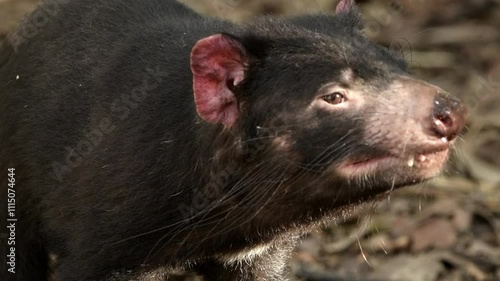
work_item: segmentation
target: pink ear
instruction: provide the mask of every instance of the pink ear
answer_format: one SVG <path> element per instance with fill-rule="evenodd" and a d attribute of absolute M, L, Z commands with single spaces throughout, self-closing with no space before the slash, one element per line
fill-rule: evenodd
<path fill-rule="evenodd" d="M 355 0 L 341 0 L 337 5 L 336 9 L 336 13 L 344 13 L 350 11 L 356 4 L 355 5 Z"/>
<path fill-rule="evenodd" d="M 191 69 L 193 74 L 194 96 L 197 111 L 200 117 L 208 122 L 215 124 L 220 123 L 227 127 L 231 127 L 235 123 L 239 116 L 238 102 L 234 94 L 229 87 L 230 84 L 236 86 L 244 79 L 244 75 L 246 62 L 246 55 L 243 46 L 235 39 L 227 35 L 219 34 L 202 39 L 196 43 L 191 52 Z"/>

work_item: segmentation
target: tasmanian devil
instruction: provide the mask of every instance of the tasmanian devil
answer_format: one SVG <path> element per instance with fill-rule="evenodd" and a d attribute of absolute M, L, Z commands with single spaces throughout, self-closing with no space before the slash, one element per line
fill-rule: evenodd
<path fill-rule="evenodd" d="M 172 0 L 53 0 L 45 2 L 12 33 L 0 51 L 0 136 L 2 221 L 10 225 L 2 228 L 1 280 L 41 281 L 54 278 L 59 281 L 108 280 L 118 271 L 122 280 L 170 278 L 172 270 L 189 271 L 207 280 L 286 280 L 286 260 L 300 236 L 316 226 L 343 216 L 362 201 L 372 200 L 396 188 L 425 181 L 437 175 L 445 163 L 453 140 L 464 126 L 465 110 L 461 102 L 440 88 L 411 77 L 403 60 L 389 51 L 370 42 L 362 32 L 363 26 L 353 1 L 343 0 L 338 4 L 335 15 L 319 14 L 287 19 L 264 17 L 242 25 L 204 17 Z"/>

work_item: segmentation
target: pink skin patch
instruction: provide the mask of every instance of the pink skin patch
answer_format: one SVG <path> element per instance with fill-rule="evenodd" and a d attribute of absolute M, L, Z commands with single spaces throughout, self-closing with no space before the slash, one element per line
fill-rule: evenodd
<path fill-rule="evenodd" d="M 191 68 L 193 76 L 194 99 L 199 116 L 206 121 L 213 124 L 222 124 L 227 127 L 231 127 L 235 123 L 239 116 L 238 102 L 234 94 L 228 86 L 231 84 L 235 86 L 243 81 L 246 62 L 246 56 L 243 46 L 235 39 L 223 34 L 218 34 L 202 39 L 196 43 L 191 52 Z"/>
<path fill-rule="evenodd" d="M 355 5 L 355 1 L 353 0 L 341 0 L 337 5 L 336 9 L 336 13 L 344 13 L 350 11 Z"/>

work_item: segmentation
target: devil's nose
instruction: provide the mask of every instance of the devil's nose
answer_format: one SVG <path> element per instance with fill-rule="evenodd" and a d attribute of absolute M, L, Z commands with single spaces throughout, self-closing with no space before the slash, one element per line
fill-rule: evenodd
<path fill-rule="evenodd" d="M 440 92 L 435 96 L 433 114 L 433 132 L 440 138 L 445 138 L 449 141 L 455 139 L 465 126 L 467 111 L 464 105 L 460 100 L 445 92 Z"/>

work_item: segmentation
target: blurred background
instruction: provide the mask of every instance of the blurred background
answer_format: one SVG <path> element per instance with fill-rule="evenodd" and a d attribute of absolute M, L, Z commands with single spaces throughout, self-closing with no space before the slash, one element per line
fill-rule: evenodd
<path fill-rule="evenodd" d="M 457 144 L 457 150 L 443 176 L 427 184 L 396 191 L 383 202 L 362 207 L 347 220 L 311 234 L 304 239 L 293 258 L 291 280 L 331 281 L 336 280 L 438 281 L 500 280 L 500 0 L 358 0 L 366 25 L 365 32 L 370 38 L 392 49 L 407 60 L 415 76 L 431 82 L 460 97 L 468 107 L 470 114 L 467 130 Z M 263 14 L 290 16 L 319 11 L 334 12 L 338 0 L 181 0 L 203 14 L 239 21 L 246 21 Z M 0 0 L 0 40 L 6 40 L 7 33 L 15 27 L 24 14 L 35 8 L 38 0 Z"/>

